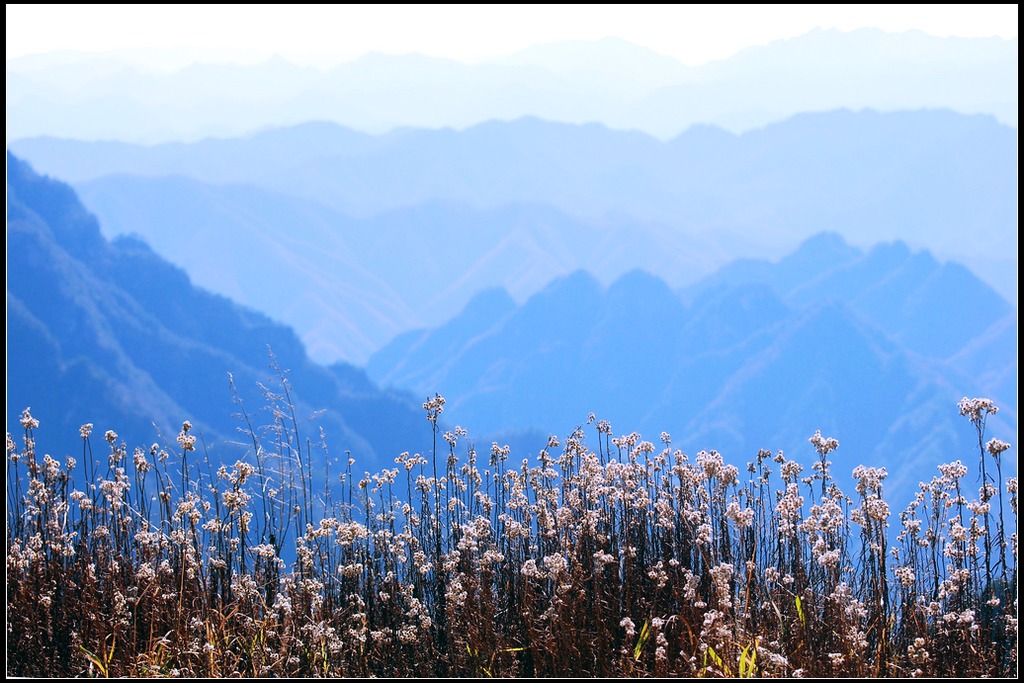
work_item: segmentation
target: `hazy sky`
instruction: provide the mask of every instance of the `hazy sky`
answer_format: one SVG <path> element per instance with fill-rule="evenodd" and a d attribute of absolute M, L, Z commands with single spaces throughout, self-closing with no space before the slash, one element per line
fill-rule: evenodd
<path fill-rule="evenodd" d="M 94 51 L 130 48 L 188 48 L 183 54 L 254 62 L 276 53 L 294 61 L 331 65 L 374 51 L 396 54 L 414 52 L 472 62 L 506 54 L 537 43 L 619 37 L 693 64 L 728 57 L 744 47 L 799 35 L 817 27 L 850 30 L 862 27 L 875 27 L 890 31 L 920 30 L 936 35 L 1017 37 L 1017 5 L 742 5 L 727 6 L 681 5 L 426 6 L 216 5 L 163 6 L 135 5 L 7 5 L 6 10 L 7 58 L 64 49 Z"/>

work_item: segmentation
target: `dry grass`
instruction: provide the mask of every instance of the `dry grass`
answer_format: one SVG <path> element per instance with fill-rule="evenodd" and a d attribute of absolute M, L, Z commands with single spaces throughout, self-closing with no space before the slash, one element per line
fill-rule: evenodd
<path fill-rule="evenodd" d="M 325 445 L 302 444 L 286 404 L 277 407 L 269 431 L 247 428 L 250 449 L 234 466 L 210 472 L 186 423 L 178 438 L 173 471 L 167 449 L 127 450 L 114 433 L 105 434 L 103 463 L 93 455 L 91 430 L 83 428 L 82 465 L 37 455 L 37 422 L 25 411 L 20 444 L 8 434 L 7 674 L 19 676 L 929 676 L 1013 676 L 1017 666 L 1016 478 L 1000 481 L 1003 442 L 984 442 L 984 418 L 995 406 L 961 402 L 961 409 L 978 431 L 982 488 L 968 492 L 968 469 L 957 463 L 942 466 L 906 510 L 893 517 L 881 494 L 885 471 L 858 467 L 856 492 L 840 492 L 829 468 L 835 439 L 811 437 L 819 459 L 810 473 L 782 455 L 762 451 L 741 470 L 710 451 L 690 457 L 673 448 L 667 434 L 658 446 L 634 434 L 613 438 L 609 424 L 597 420 L 541 451 L 534 462 L 517 461 L 497 443 L 478 455 L 463 430 L 441 433 L 442 398 L 423 404 L 437 445 L 426 456 L 401 454 L 392 470 L 354 478 L 351 471 L 322 473 Z"/>

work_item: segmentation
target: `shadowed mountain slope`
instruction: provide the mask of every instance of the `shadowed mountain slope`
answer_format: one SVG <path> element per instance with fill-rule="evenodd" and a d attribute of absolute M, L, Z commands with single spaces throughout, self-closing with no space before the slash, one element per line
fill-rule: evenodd
<path fill-rule="evenodd" d="M 619 429 L 637 430 L 650 439 L 664 430 L 687 452 L 714 448 L 735 459 L 750 458 L 761 448 L 808 452 L 807 438 L 818 429 L 839 439 L 845 452 L 862 464 L 888 467 L 895 483 L 916 482 L 922 471 L 952 457 L 972 458 L 973 432 L 955 406 L 962 396 L 989 395 L 1003 408 L 989 425 L 1009 437 L 1016 431 L 1016 385 L 999 369 L 1016 368 L 1016 312 L 961 266 L 938 263 L 928 252 L 913 252 L 900 243 L 880 245 L 864 253 L 833 235 L 821 235 L 779 262 L 750 262 L 725 269 L 678 297 L 659 279 L 640 271 L 627 274 L 605 289 L 585 272 L 561 278 L 514 310 L 495 292 L 481 296 L 449 323 L 437 329 L 402 335 L 373 357 L 367 367 L 370 376 L 386 384 L 421 391 L 429 386 L 451 398 L 451 418 L 486 429 L 539 427 L 563 434 L 585 421 L 590 410 Z"/>
<path fill-rule="evenodd" d="M 200 285 L 265 312 L 296 328 L 314 359 L 364 361 L 394 335 L 413 328 L 437 326 L 457 313 L 480 288 L 499 286 L 521 302 L 555 277 L 585 268 L 606 284 L 633 268 L 645 269 L 679 288 L 742 256 L 781 258 L 803 240 L 828 228 L 859 247 L 900 239 L 914 249 L 927 248 L 938 259 L 963 263 L 1008 301 L 1017 302 L 1016 131 L 985 116 L 966 116 L 946 111 L 876 112 L 836 111 L 798 116 L 739 136 L 706 126 L 695 127 L 667 143 L 639 133 L 526 119 L 481 124 L 463 131 L 402 130 L 371 137 L 325 123 L 264 132 L 247 139 L 150 146 L 25 139 L 14 144 L 52 173 L 76 172 L 83 202 L 99 215 L 108 235 L 137 233 Z M 809 263 L 801 282 L 820 265 Z"/>
<path fill-rule="evenodd" d="M 47 445 L 60 444 L 60 453 L 81 451 L 78 427 L 90 421 L 100 433 L 112 428 L 132 447 L 158 441 L 158 433 L 171 442 L 186 418 L 200 431 L 215 461 L 239 455 L 243 449 L 226 445 L 224 439 L 245 441 L 229 381 L 229 373 L 255 427 L 270 425 L 276 420 L 260 406 L 284 408 L 279 399 L 268 399 L 266 393 L 284 394 L 277 368 L 286 376 L 295 405 L 299 438 L 319 442 L 318 425 L 322 426 L 334 449 L 348 450 L 368 467 L 383 466 L 394 454 L 427 441 L 421 409 L 408 397 L 378 390 L 360 369 L 341 364 L 326 368 L 310 362 L 294 332 L 263 315 L 191 285 L 186 274 L 157 256 L 144 243 L 129 237 L 106 242 L 95 219 L 85 211 L 69 186 L 35 174 L 24 162 L 8 154 L 7 289 L 8 327 L 7 430 L 17 435 L 19 411 L 28 406 L 45 429 Z M 290 414 L 278 419 L 291 429 Z"/>

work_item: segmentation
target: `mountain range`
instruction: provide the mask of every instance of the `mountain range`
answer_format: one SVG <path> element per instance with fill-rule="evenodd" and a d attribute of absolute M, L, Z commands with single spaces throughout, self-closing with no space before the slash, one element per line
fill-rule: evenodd
<path fill-rule="evenodd" d="M 806 462 L 814 455 L 806 439 L 817 430 L 840 439 L 843 475 L 856 463 L 888 467 L 893 500 L 902 501 L 938 462 L 974 458 L 975 436 L 955 405 L 962 396 L 988 396 L 1002 408 L 989 422 L 989 434 L 1016 439 L 1017 311 L 965 268 L 894 241 L 861 250 L 834 233 L 818 234 L 782 260 L 739 260 L 682 289 L 642 270 L 629 271 L 606 286 L 584 270 L 565 274 L 520 304 L 502 288 L 486 288 L 443 325 L 401 334 L 371 357 L 365 371 L 342 363 L 322 367 L 309 359 L 293 331 L 261 314 L 194 286 L 182 270 L 165 261 L 137 237 L 122 236 L 108 242 L 68 185 L 41 176 L 8 153 L 8 431 L 26 406 L 43 424 L 47 449 L 57 454 L 81 453 L 78 426 L 93 422 L 99 434 L 113 428 L 131 446 L 160 442 L 171 451 L 181 420 L 191 420 L 215 466 L 247 452 L 239 399 L 265 442 L 295 428 L 294 442 L 315 449 L 321 428 L 333 458 L 348 450 L 367 471 L 386 466 L 399 451 L 428 451 L 431 434 L 415 397 L 438 392 L 447 397 L 446 423 L 466 425 L 477 438 L 512 442 L 524 458 L 543 446 L 546 434 L 565 435 L 591 415 L 611 421 L 616 434 L 637 431 L 650 440 L 665 430 L 685 453 L 714 448 L 736 463 L 752 457 L 759 448 L 780 449 Z M 296 408 L 294 424 L 282 396 L 286 387 Z"/>
<path fill-rule="evenodd" d="M 267 449 L 287 438 L 291 448 L 316 449 L 322 431 L 336 459 L 349 450 L 362 468 L 374 470 L 388 464 L 397 452 L 429 446 L 429 427 L 417 402 L 405 394 L 380 391 L 360 369 L 341 363 L 326 367 L 311 362 L 294 332 L 262 314 L 192 285 L 184 271 L 166 262 L 137 238 L 104 239 L 96 219 L 83 208 L 70 186 L 36 174 L 25 162 L 7 153 L 7 431 L 17 437 L 20 412 L 27 407 L 41 424 L 40 443 L 57 457 L 82 453 L 79 426 L 95 424 L 94 445 L 109 428 L 132 448 L 154 443 L 180 453 L 173 441 L 185 419 L 192 422 L 214 464 L 233 461 L 254 447 L 241 413 L 244 409 Z"/>
<path fill-rule="evenodd" d="M 68 52 L 24 57 L 7 62 L 7 140 L 47 134 L 84 139 L 110 139 L 149 143 L 246 134 L 262 128 L 322 119 L 376 134 L 404 126 L 465 128 L 489 120 L 508 120 L 529 116 L 577 124 L 599 122 L 614 128 L 640 130 L 666 140 L 696 124 L 714 124 L 738 133 L 782 120 L 800 112 L 869 107 L 881 110 L 947 108 L 963 113 L 987 113 L 1014 127 L 1017 120 L 1017 40 L 940 37 L 917 32 L 889 33 L 871 28 L 848 32 L 818 29 L 799 37 L 748 48 L 728 58 L 693 67 L 639 46 L 614 38 L 540 45 L 483 63 L 468 64 L 420 55 L 371 54 L 326 70 L 294 64 L 277 57 L 261 64 L 202 63 L 161 70 L 139 65 L 152 55 L 133 53 L 88 54 Z"/>
<path fill-rule="evenodd" d="M 315 453 L 317 470 L 351 452 L 360 471 L 384 468 L 402 451 L 427 452 L 433 440 L 419 401 L 438 392 L 447 398 L 445 425 L 464 424 L 478 444 L 511 443 L 518 459 L 594 418 L 611 420 L 614 435 L 636 431 L 653 442 L 664 430 L 687 454 L 714 448 L 739 465 L 765 447 L 810 463 L 814 430 L 839 438 L 838 474 L 858 464 L 886 466 L 897 505 L 941 462 L 977 458 L 977 437 L 955 406 L 963 396 L 988 396 L 1001 406 L 987 433 L 1017 442 L 1017 40 L 940 38 L 917 33 L 815 31 L 696 67 L 616 39 L 543 45 L 474 66 L 418 55 L 372 55 L 325 70 L 274 59 L 258 65 L 200 63 L 164 71 L 141 68 L 135 55 L 42 54 L 7 62 L 7 424 L 11 435 L 25 406 L 42 422 L 41 444 L 55 456 L 84 454 L 77 428 L 115 429 L 130 448 L 155 442 L 175 453 L 174 436 L 187 418 L 214 466 L 252 454 L 249 419 L 266 447 Z"/>
<path fill-rule="evenodd" d="M 436 326 L 457 313 L 478 290 L 499 285 L 521 302 L 555 278 L 583 268 L 605 285 L 634 268 L 646 269 L 678 289 L 739 257 L 783 257 L 803 240 L 827 228 L 860 248 L 895 239 L 967 266 L 1015 306 L 1017 299 L 1017 132 L 987 116 L 967 116 L 946 111 L 882 112 L 839 111 L 803 115 L 741 135 L 700 125 L 665 143 L 641 133 L 528 119 L 485 123 L 462 132 L 406 129 L 375 137 L 327 123 L 311 123 L 241 138 L 147 146 L 40 138 L 17 141 L 10 148 L 42 171 L 72 181 L 109 236 L 136 233 L 202 285 L 295 327 L 315 360 L 363 362 L 393 336 L 410 328 Z"/>
<path fill-rule="evenodd" d="M 807 439 L 817 428 L 839 439 L 845 456 L 867 465 L 888 467 L 896 489 L 910 485 L 944 458 L 971 458 L 973 432 L 955 406 L 962 396 L 987 395 L 1003 408 L 989 429 L 1016 436 L 1017 316 L 1015 309 L 959 264 L 939 262 L 927 252 L 914 252 L 901 242 L 885 243 L 866 251 L 848 245 L 837 234 L 821 234 L 781 261 L 739 261 L 681 291 L 673 291 L 664 281 L 640 270 L 628 273 L 606 288 L 582 270 L 559 279 L 519 306 L 501 289 L 482 292 L 457 316 L 437 328 L 402 334 L 370 359 L 366 371 L 375 381 L 423 393 L 428 387 L 449 397 L 451 418 L 483 430 L 545 425 L 556 434 L 586 422 L 591 411 L 618 430 L 637 431 L 650 439 L 665 429 L 686 453 L 712 448 L 741 461 L 763 448 L 808 453 Z"/>

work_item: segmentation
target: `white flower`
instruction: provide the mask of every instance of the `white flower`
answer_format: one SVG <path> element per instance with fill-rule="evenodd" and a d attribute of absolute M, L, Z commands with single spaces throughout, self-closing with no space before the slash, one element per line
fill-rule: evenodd
<path fill-rule="evenodd" d="M 1001 453 L 1010 448 L 1010 444 L 1001 440 L 993 438 L 987 443 L 986 447 L 988 451 L 992 456 L 997 458 Z"/>
<path fill-rule="evenodd" d="M 39 427 L 39 421 L 31 416 L 30 412 L 30 408 L 25 408 L 22 413 L 20 420 L 21 425 L 26 429 L 34 429 Z"/>
<path fill-rule="evenodd" d="M 958 404 L 961 415 L 968 416 L 971 422 L 978 422 L 984 419 L 987 414 L 993 414 L 998 412 L 998 408 L 990 399 L 984 398 L 975 398 L 971 399 L 964 397 Z"/>
<path fill-rule="evenodd" d="M 423 404 L 423 408 L 427 413 L 426 417 L 431 423 L 436 424 L 438 418 L 443 412 L 443 407 L 446 401 L 440 394 L 435 393 L 435 397 L 433 398 L 428 397 L 427 399 Z"/>
<path fill-rule="evenodd" d="M 834 438 L 823 438 L 819 429 L 809 440 L 815 447 L 818 453 L 823 457 L 839 447 L 839 442 Z"/>

